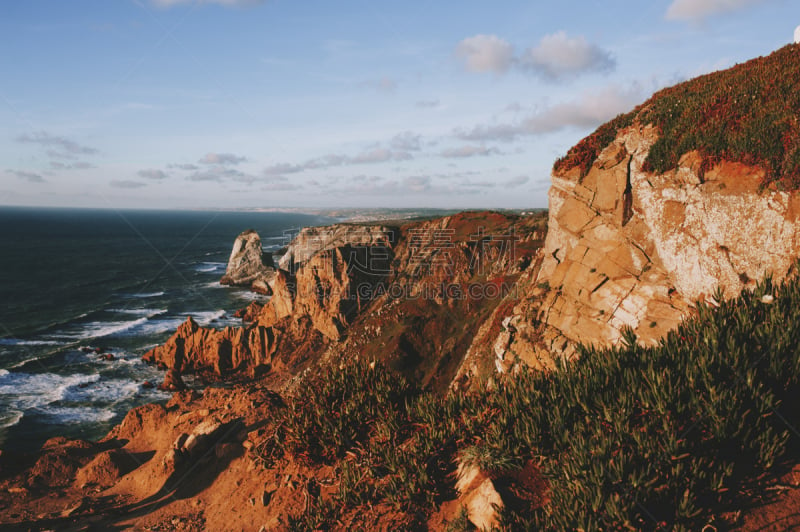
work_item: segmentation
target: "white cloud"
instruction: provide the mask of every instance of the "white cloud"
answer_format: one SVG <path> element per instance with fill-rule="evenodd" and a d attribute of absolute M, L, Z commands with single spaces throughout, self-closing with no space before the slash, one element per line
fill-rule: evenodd
<path fill-rule="evenodd" d="M 429 190 L 431 186 L 431 181 L 430 177 L 426 176 L 413 176 L 407 178 L 403 180 L 403 186 L 412 192 L 423 192 Z"/>
<path fill-rule="evenodd" d="M 220 182 L 224 180 L 230 180 L 248 184 L 258 181 L 258 178 L 235 169 L 217 165 L 219 166 L 213 166 L 207 169 L 196 171 L 186 177 L 188 180 L 197 182 L 208 181 L 213 181 Z"/>
<path fill-rule="evenodd" d="M 462 186 L 473 188 L 496 188 L 497 183 L 489 181 L 475 181 L 467 180 L 459 184 Z"/>
<path fill-rule="evenodd" d="M 195 171 L 199 169 L 199 167 L 195 165 L 190 163 L 185 163 L 187 164 L 168 164 L 167 166 L 168 168 L 172 168 L 189 171 Z"/>
<path fill-rule="evenodd" d="M 588 72 L 607 72 L 613 70 L 617 64 L 610 54 L 599 47 L 589 43 L 583 36 L 569 37 L 563 30 L 543 37 L 537 46 L 527 50 L 519 59 L 520 67 L 551 80 L 560 80 Z"/>
<path fill-rule="evenodd" d="M 7 174 L 8 173 L 15 176 L 20 179 L 33 183 L 41 184 L 47 181 L 39 174 L 32 172 L 16 170 L 7 170 Z"/>
<path fill-rule="evenodd" d="M 118 188 L 132 189 L 145 187 L 147 185 L 142 182 L 130 180 L 112 180 L 109 184 L 111 187 Z"/>
<path fill-rule="evenodd" d="M 304 166 L 299 165 L 295 165 L 286 163 L 280 163 L 268 167 L 263 170 L 263 174 L 269 177 L 276 176 L 280 176 L 284 174 L 289 174 L 301 172 L 305 170 Z"/>
<path fill-rule="evenodd" d="M 98 153 L 96 149 L 82 145 L 72 140 L 62 136 L 55 136 L 43 131 L 30 134 L 25 134 L 17 137 L 17 142 L 38 144 L 45 147 L 52 148 L 46 152 L 51 157 L 70 158 L 74 155 L 86 155 Z"/>
<path fill-rule="evenodd" d="M 302 164 L 303 169 L 316 169 L 340 166 L 348 161 L 349 157 L 342 155 L 331 154 L 314 158 L 309 160 Z"/>
<path fill-rule="evenodd" d="M 241 163 L 247 161 L 246 157 L 236 155 L 229 153 L 207 153 L 203 158 L 198 161 L 201 164 L 217 164 L 224 165 L 228 164 L 232 165 L 236 165 Z"/>
<path fill-rule="evenodd" d="M 437 98 L 432 100 L 422 100 L 415 102 L 415 106 L 419 108 L 437 108 L 440 106 L 440 102 Z"/>
<path fill-rule="evenodd" d="M 596 127 L 621 113 L 629 111 L 642 100 L 641 87 L 622 88 L 613 84 L 605 89 L 586 92 L 579 100 L 558 104 L 531 115 L 518 122 L 483 125 L 479 125 L 467 130 L 460 129 L 453 132 L 458 138 L 475 141 L 498 140 L 511 141 L 520 136 L 552 133 L 570 127 L 588 129 Z"/>
<path fill-rule="evenodd" d="M 674 0 L 669 6 L 664 17 L 669 20 L 675 20 L 698 21 L 714 15 L 740 10 L 749 6 L 765 2 L 767 0 Z"/>
<path fill-rule="evenodd" d="M 263 178 L 260 178 L 259 181 L 265 183 L 284 183 L 289 181 L 288 177 L 281 175 L 267 175 Z"/>
<path fill-rule="evenodd" d="M 472 72 L 493 72 L 499 74 L 505 73 L 510 67 L 513 61 L 513 48 L 508 42 L 494 35 L 480 34 L 463 40 L 456 46 L 456 54 L 463 62 L 466 69 Z"/>
<path fill-rule="evenodd" d="M 292 191 L 302 189 L 302 185 L 298 184 L 282 182 L 273 182 L 267 183 L 261 187 L 262 192 L 263 191 L 277 192 L 282 191 Z"/>
<path fill-rule="evenodd" d="M 421 135 L 408 131 L 396 134 L 390 142 L 391 147 L 396 150 L 405 151 L 419 151 L 421 148 Z"/>
<path fill-rule="evenodd" d="M 310 159 L 300 164 L 280 163 L 268 167 L 263 170 L 263 174 L 267 177 L 271 177 L 302 172 L 308 170 L 317 170 L 349 165 L 374 164 L 392 161 L 404 161 L 413 159 L 412 151 L 420 148 L 420 136 L 406 131 L 394 137 L 391 142 L 394 149 L 379 147 L 366 150 L 354 156 L 339 154 L 330 154 Z M 404 147 L 407 149 L 399 149 Z"/>
<path fill-rule="evenodd" d="M 477 156 L 487 156 L 501 153 L 497 148 L 491 148 L 481 145 L 464 145 L 459 147 L 451 148 L 446 149 L 440 152 L 440 156 L 446 158 L 467 158 Z"/>
<path fill-rule="evenodd" d="M 408 160 L 413 158 L 410 153 L 403 151 L 396 151 L 384 148 L 377 148 L 365 151 L 351 158 L 347 158 L 350 164 L 362 164 L 377 163 L 389 161 L 395 161 Z"/>
<path fill-rule="evenodd" d="M 161 170 L 157 169 L 145 169 L 137 172 L 138 176 L 143 178 L 155 180 L 162 180 L 168 178 L 168 174 Z"/>
<path fill-rule="evenodd" d="M 526 176 L 517 176 L 505 182 L 505 186 L 511 188 L 519 186 L 526 184 L 530 179 Z"/>
<path fill-rule="evenodd" d="M 85 169 L 94 168 L 94 165 L 84 161 L 77 161 L 73 163 L 63 163 L 59 161 L 51 161 L 50 164 L 51 168 L 57 170 L 64 170 Z"/>

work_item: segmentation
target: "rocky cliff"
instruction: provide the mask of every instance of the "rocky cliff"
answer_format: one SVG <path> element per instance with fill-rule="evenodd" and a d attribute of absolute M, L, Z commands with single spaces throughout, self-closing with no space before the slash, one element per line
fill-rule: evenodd
<path fill-rule="evenodd" d="M 260 262 L 260 239 L 254 231 L 246 231 L 237 237 L 228 267 L 231 277 L 242 282 L 266 282 L 266 292 L 273 296 L 263 307 L 254 307 L 242 314 L 246 321 L 243 327 L 231 327 L 223 329 L 201 328 L 190 317 L 164 345 L 153 348 L 144 355 L 144 361 L 160 364 L 169 370 L 165 388 L 181 388 L 180 374 L 187 372 L 197 372 L 214 379 L 227 378 L 237 374 L 256 376 L 283 367 L 290 376 L 311 359 L 317 357 L 327 342 L 339 340 L 347 326 L 371 301 L 375 285 L 385 278 L 389 270 L 395 229 L 382 226 L 334 226 L 327 228 L 311 228 L 303 230 L 289 248 L 288 255 L 298 259 L 290 264 L 294 271 L 266 269 Z"/>
<path fill-rule="evenodd" d="M 531 325 L 544 324 L 538 331 L 552 353 L 571 352 L 571 343 L 614 344 L 625 327 L 632 327 L 642 342 L 656 341 L 685 317 L 696 300 L 712 301 L 718 287 L 724 297 L 731 297 L 768 275 L 783 279 L 800 253 L 800 195 L 795 184 L 800 146 L 796 118 L 800 103 L 795 81 L 800 58 L 800 47 L 789 46 L 771 55 L 664 90 L 627 115 L 620 116 L 583 141 L 555 165 L 549 197 L 548 231 L 542 268 L 535 283 L 550 290 Z"/>
<path fill-rule="evenodd" d="M 244 528 L 265 521 L 264 529 L 291 529 L 289 515 L 316 530 L 320 514 L 341 529 L 390 529 L 451 528 L 462 505 L 461 525 L 492 526 L 502 502 L 528 515 L 544 504 L 553 517 L 586 513 L 589 530 L 605 517 L 609 526 L 672 526 L 642 513 L 641 490 L 650 491 L 658 511 L 676 512 L 715 528 L 739 521 L 754 495 L 763 496 L 767 473 L 704 475 L 710 489 L 692 497 L 689 490 L 712 465 L 722 472 L 746 455 L 768 470 L 766 457 L 781 446 L 796 390 L 794 328 L 782 332 L 782 323 L 796 323 L 797 286 L 766 284 L 737 303 L 720 305 L 727 313 L 698 312 L 706 322 L 685 330 L 703 349 L 673 333 L 659 350 L 596 351 L 577 366 L 584 371 L 555 373 L 577 343 L 616 344 L 627 326 L 645 343 L 653 342 L 688 316 L 699 299 L 712 305 L 750 287 L 763 276 L 787 277 L 800 253 L 800 94 L 795 77 L 800 68 L 800 46 L 789 46 L 771 55 L 673 87 L 605 125 L 570 150 L 554 167 L 548 217 L 478 212 L 404 224 L 346 225 L 304 230 L 292 244 L 270 283 L 271 301 L 242 311 L 243 328 L 204 329 L 189 318 L 167 342 L 144 357 L 169 369 L 167 384 L 179 389 L 181 374 L 192 371 L 215 378 L 265 377 L 254 383 L 176 393 L 168 404 L 136 408 L 100 443 L 53 439 L 28 463 L 1 454 L 0 517 L 18 528 L 125 527 L 146 525 L 154 529 Z M 767 521 L 797 526 L 797 453 L 768 482 L 792 503 Z M 481 385 L 501 393 L 454 394 L 441 401 L 388 400 L 397 389 L 398 373 L 433 392 Z M 232 261 L 245 279 L 261 248 L 251 234 L 235 244 Z M 765 367 L 736 382 L 751 392 L 741 393 L 720 385 L 736 367 L 755 371 L 750 355 L 762 349 L 775 358 L 751 357 Z M 344 449 L 334 464 L 309 458 L 323 431 Z M 420 506 L 401 506 L 381 490 L 399 484 L 414 501 L 432 490 L 442 494 Z M 391 418 L 370 408 L 377 395 L 403 415 Z M 380 381 L 367 378 L 377 359 L 392 369 Z M 509 479 L 507 464 L 535 454 L 539 466 L 529 461 Z M 366 423 L 356 442 L 343 412 Z M 544 371 L 492 382 L 496 374 L 515 374 L 525 365 Z M 737 510 L 726 517 L 701 505 L 720 501 Z M 654 386 L 662 370 L 680 369 L 666 378 L 676 386 Z M 777 428 L 750 430 L 747 422 L 775 421 Z M 734 338 L 738 359 L 716 347 Z M 702 373 L 712 360 L 724 370 L 712 378 Z M 634 513 L 615 518 L 625 498 Z M 361 385 L 346 409 L 340 400 Z M 747 530 L 764 529 L 759 516 Z M 638 396 L 626 387 L 638 380 Z M 389 448 L 384 465 L 375 458 Z M 656 409 L 657 397 L 672 397 Z M 551 473 L 540 478 L 539 465 Z"/>
<path fill-rule="evenodd" d="M 289 272 L 295 272 L 299 266 L 307 262 L 315 255 L 320 252 L 347 246 L 366 248 L 377 246 L 390 249 L 397 241 L 397 227 L 385 225 L 355 224 L 343 224 L 328 226 L 303 228 L 290 243 L 279 262 L 279 268 Z"/>

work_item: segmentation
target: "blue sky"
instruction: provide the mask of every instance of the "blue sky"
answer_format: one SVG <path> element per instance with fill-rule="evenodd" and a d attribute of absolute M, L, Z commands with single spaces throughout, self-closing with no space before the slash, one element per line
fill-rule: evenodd
<path fill-rule="evenodd" d="M 800 10 L 793 0 L 609 0 L 416 2 L 243 0 L 30 0 L 0 4 L 0 205 L 186 208 L 350 207 L 545 208 L 552 161 L 605 120 L 642 102 L 659 88 L 768 53 L 792 41 Z"/>

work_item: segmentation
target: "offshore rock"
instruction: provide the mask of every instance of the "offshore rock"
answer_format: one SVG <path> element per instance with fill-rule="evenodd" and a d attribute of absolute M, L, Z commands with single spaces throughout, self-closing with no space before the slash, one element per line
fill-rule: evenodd
<path fill-rule="evenodd" d="M 224 285 L 249 286 L 259 293 L 268 293 L 268 282 L 274 274 L 274 270 L 271 255 L 264 253 L 259 235 L 253 230 L 246 230 L 236 237 L 228 263 L 225 274 L 219 282 Z"/>

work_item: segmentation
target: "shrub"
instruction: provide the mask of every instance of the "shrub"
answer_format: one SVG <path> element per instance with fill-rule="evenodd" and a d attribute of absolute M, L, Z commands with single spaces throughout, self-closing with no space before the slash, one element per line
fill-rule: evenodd
<path fill-rule="evenodd" d="M 699 530 L 723 511 L 734 509 L 751 483 L 797 450 L 799 441 L 790 427 L 800 425 L 800 411 L 794 399 L 800 391 L 800 284 L 796 279 L 777 287 L 768 279 L 735 300 L 722 301 L 717 309 L 699 304 L 696 313 L 654 347 L 641 347 L 630 329 L 619 346 L 607 350 L 581 346 L 581 358 L 552 373 L 523 372 L 515 376 L 498 377 L 496 389 L 467 395 L 452 394 L 445 397 L 422 393 L 380 367 L 372 369 L 362 363 L 312 379 L 316 397 L 291 405 L 284 445 L 294 454 L 337 464 L 341 488 L 334 501 L 319 504 L 298 526 L 323 527 L 334 523 L 342 513 L 384 501 L 413 514 L 430 514 L 442 501 L 454 498 L 455 466 L 458 456 L 500 476 L 534 460 L 547 481 L 546 505 L 508 505 L 502 516 L 506 528 L 538 530 L 584 529 Z M 329 415 L 332 410 L 343 412 L 341 418 Z"/>
<path fill-rule="evenodd" d="M 290 400 L 288 409 L 284 415 L 282 440 L 286 450 L 313 460 L 331 463 L 343 457 L 347 451 L 364 444 L 377 426 L 399 427 L 404 420 L 405 400 L 417 392 L 404 377 L 390 373 L 384 366 L 357 360 L 344 366 L 339 370 L 309 378 L 303 383 L 302 390 Z"/>

